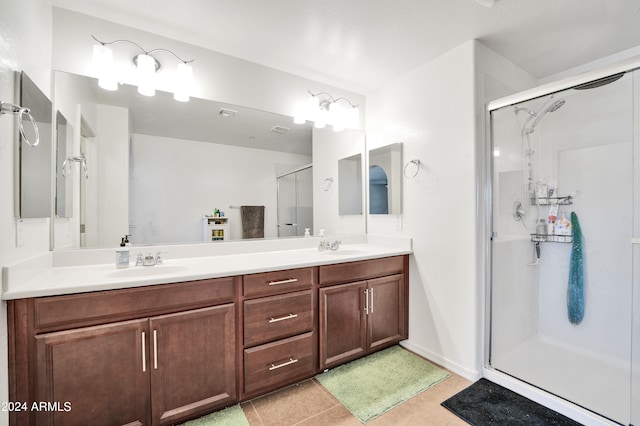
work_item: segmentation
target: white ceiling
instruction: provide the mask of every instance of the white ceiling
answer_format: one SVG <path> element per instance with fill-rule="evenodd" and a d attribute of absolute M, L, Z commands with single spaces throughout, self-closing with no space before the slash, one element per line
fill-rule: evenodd
<path fill-rule="evenodd" d="M 54 5 L 147 31 L 364 94 L 475 37 L 539 79 L 568 69 L 640 45 L 640 0 L 497 0 L 492 8 L 484 7 L 474 0 L 139 0 L 50 0 Z"/>

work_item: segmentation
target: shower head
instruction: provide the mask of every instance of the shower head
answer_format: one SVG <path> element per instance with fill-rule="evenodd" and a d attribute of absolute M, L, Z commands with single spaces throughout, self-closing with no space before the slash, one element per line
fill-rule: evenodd
<path fill-rule="evenodd" d="M 550 112 L 555 112 L 565 104 L 566 100 L 562 99 L 559 99 L 545 107 L 542 111 L 534 114 L 535 118 L 533 122 L 530 126 L 523 129 L 523 133 L 529 134 L 534 132 L 535 128 L 544 116 L 546 114 Z"/>

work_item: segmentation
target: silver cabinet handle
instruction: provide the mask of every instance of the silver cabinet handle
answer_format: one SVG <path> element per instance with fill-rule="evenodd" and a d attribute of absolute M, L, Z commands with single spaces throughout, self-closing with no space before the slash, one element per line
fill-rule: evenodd
<path fill-rule="evenodd" d="M 154 330 L 153 332 L 153 336 L 154 354 L 154 369 L 158 369 L 157 364 L 158 359 L 157 358 L 157 330 Z"/>
<path fill-rule="evenodd" d="M 270 286 L 275 285 L 285 284 L 298 282 L 297 281 L 299 280 L 296 278 L 289 278 L 291 279 L 287 279 L 278 281 L 271 281 L 267 284 Z"/>
<path fill-rule="evenodd" d="M 142 371 L 146 373 L 146 333 L 143 331 L 141 334 L 141 338 L 142 358 Z"/>
<path fill-rule="evenodd" d="M 374 289 L 372 288 L 368 290 L 370 290 L 370 296 L 371 300 L 370 307 L 370 311 L 368 312 L 373 313 L 374 311 Z"/>
<path fill-rule="evenodd" d="M 269 324 L 291 319 L 298 317 L 298 314 L 294 314 L 292 312 L 291 314 L 281 317 L 277 318 L 273 318 L 273 317 L 267 322 L 271 323 Z"/>
<path fill-rule="evenodd" d="M 272 364 L 271 363 L 271 368 L 270 366 L 269 371 L 272 371 L 286 366 L 291 365 L 298 362 L 298 360 L 297 359 L 289 358 L 289 361 L 287 361 L 281 364 L 276 365 Z"/>
<path fill-rule="evenodd" d="M 364 293 L 365 295 L 365 306 L 364 311 L 365 309 L 365 314 L 369 315 L 369 294 L 368 289 L 365 289 Z"/>

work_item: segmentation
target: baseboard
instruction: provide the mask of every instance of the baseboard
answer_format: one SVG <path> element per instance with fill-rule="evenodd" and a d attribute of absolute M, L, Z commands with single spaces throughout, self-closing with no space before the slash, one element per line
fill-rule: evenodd
<path fill-rule="evenodd" d="M 464 378 L 473 382 L 479 380 L 482 376 L 482 372 L 468 369 L 439 355 L 420 346 L 412 343 L 408 340 L 400 342 L 401 346 L 431 361 Z"/>

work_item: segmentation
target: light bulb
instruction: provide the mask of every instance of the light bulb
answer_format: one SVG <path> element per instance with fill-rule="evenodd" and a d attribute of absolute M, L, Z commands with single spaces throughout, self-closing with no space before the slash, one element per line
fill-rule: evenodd
<path fill-rule="evenodd" d="M 154 81 L 156 69 L 156 61 L 152 56 L 145 54 L 139 54 L 137 57 L 137 69 L 138 87 L 138 91 L 141 95 L 148 96 L 154 96 L 155 92 Z"/>
<path fill-rule="evenodd" d="M 174 93 L 174 99 L 181 102 L 185 102 L 189 101 L 191 88 L 193 77 L 193 70 L 190 64 L 182 62 L 178 64 L 176 74 L 176 89 Z"/>

